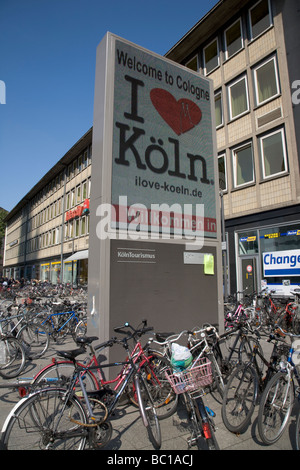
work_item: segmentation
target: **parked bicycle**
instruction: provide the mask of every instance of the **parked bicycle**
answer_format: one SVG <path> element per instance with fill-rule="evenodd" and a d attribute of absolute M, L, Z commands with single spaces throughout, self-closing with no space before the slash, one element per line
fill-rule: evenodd
<path fill-rule="evenodd" d="M 0 325 L 0 376 L 6 379 L 15 378 L 24 370 L 26 362 L 26 354 L 21 342 L 13 336 L 2 333 L 1 324 Z"/>
<path fill-rule="evenodd" d="M 61 311 L 48 314 L 46 316 L 42 321 L 38 329 L 39 334 L 49 335 L 55 342 L 59 342 L 62 338 L 63 341 L 65 337 L 70 334 L 73 338 L 75 340 L 77 334 L 76 329 L 81 322 L 82 318 L 80 313 L 74 308 L 66 311 Z"/>
<path fill-rule="evenodd" d="M 205 393 L 204 389 L 212 383 L 212 371 L 210 361 L 206 358 L 196 358 L 192 365 L 186 369 L 180 372 L 176 372 L 173 370 L 166 370 L 166 376 L 171 384 L 173 389 L 176 394 L 182 394 L 188 414 L 189 421 L 191 425 L 191 436 L 188 440 L 189 448 L 196 444 L 199 449 L 203 448 L 203 443 L 208 450 L 220 450 L 215 435 L 215 426 L 212 417 L 216 414 L 204 404 L 203 397 Z"/>
<path fill-rule="evenodd" d="M 104 447 L 110 440 L 112 432 L 112 427 L 109 420 L 124 390 L 131 380 L 134 380 L 142 420 L 148 432 L 149 438 L 155 449 L 159 449 L 161 445 L 161 436 L 160 427 L 155 408 L 149 391 L 147 382 L 138 366 L 131 356 L 129 349 L 128 342 L 132 337 L 132 333 L 126 331 L 126 336 L 122 341 L 114 338 L 106 342 L 105 347 L 110 347 L 117 343 L 123 345 L 128 357 L 128 362 L 106 364 L 105 367 L 124 366 L 126 372 L 121 389 L 113 397 L 110 403 L 103 403 L 102 399 L 106 391 L 104 389 L 93 392 L 86 391 L 82 374 L 99 366 L 82 367 L 77 364 L 76 357 L 81 354 L 80 350 L 62 352 L 63 356 L 68 358 L 74 365 L 74 373 L 69 383 L 63 382 L 63 387 L 53 387 L 43 388 L 22 399 L 13 409 L 8 416 L 2 429 L 1 444 L 2 449 L 41 449 L 45 450 L 72 449 L 82 450 L 87 447 L 96 449 Z M 82 394 L 80 399 L 76 390 L 79 383 Z"/>
<path fill-rule="evenodd" d="M 260 437 L 265 444 L 270 445 L 278 441 L 287 427 L 295 398 L 295 380 L 297 385 L 297 394 L 299 394 L 300 386 L 300 376 L 296 366 L 299 362 L 299 354 L 300 336 L 285 332 L 281 327 L 280 329 L 281 333 L 289 338 L 293 341 L 288 349 L 284 359 L 280 364 L 280 369 L 270 380 L 266 385 L 265 389 L 260 401 L 258 416 L 258 429 Z M 296 442 L 298 442 L 298 434 L 296 434 Z"/>
<path fill-rule="evenodd" d="M 12 304 L 1 312 L 0 318 L 1 330 L 7 335 L 14 336 L 21 342 L 26 354 L 29 359 L 35 359 L 41 357 L 47 350 L 49 346 L 49 336 L 41 333 L 37 317 L 29 310 L 24 305 L 18 306 L 16 313 L 12 313 L 12 309 L 13 305 Z"/>
<path fill-rule="evenodd" d="M 258 397 L 263 391 L 273 376 L 278 370 L 280 361 L 286 350 L 281 337 L 276 331 L 270 336 L 268 341 L 273 343 L 273 348 L 269 362 L 265 357 L 262 351 L 258 336 L 257 340 L 252 339 L 248 344 L 249 349 L 251 353 L 248 357 L 248 361 L 237 366 L 229 377 L 225 388 L 222 406 L 222 418 L 225 425 L 228 430 L 234 433 L 243 433 L 251 420 Z M 266 372 L 263 371 L 262 365 L 266 365 Z"/>
<path fill-rule="evenodd" d="M 176 410 L 178 401 L 178 397 L 173 391 L 164 374 L 164 370 L 171 365 L 166 358 L 147 350 L 149 346 L 143 347 L 140 341 L 142 336 L 154 328 L 148 327 L 146 321 L 144 321 L 141 328 L 134 328 L 127 322 L 124 327 L 114 328 L 115 332 L 121 333 L 130 330 L 131 334 L 131 338 L 135 344 L 131 349 L 130 356 L 138 366 L 146 381 L 155 405 L 159 419 L 163 419 L 173 414 Z M 87 391 L 97 390 L 101 388 L 107 390 L 105 400 L 110 401 L 115 394 L 123 387 L 123 383 L 126 375 L 126 366 L 123 367 L 117 375 L 110 380 L 106 380 L 102 365 L 103 357 L 99 356 L 103 351 L 107 343 L 102 343 L 94 347 L 93 344 L 98 338 L 94 337 L 77 337 L 77 343 L 81 348 L 81 355 L 86 354 L 86 348 L 88 348 L 89 356 L 82 360 L 76 360 L 78 365 L 87 369 L 84 375 Z M 53 384 L 62 377 L 66 379 L 72 376 L 74 369 L 73 361 L 65 357 L 65 360 L 55 360 L 38 372 L 30 385 L 33 389 L 39 383 Z M 123 390 L 127 395 L 134 405 L 138 405 L 137 397 L 133 381 Z M 91 370 L 91 365 L 96 366 Z"/>

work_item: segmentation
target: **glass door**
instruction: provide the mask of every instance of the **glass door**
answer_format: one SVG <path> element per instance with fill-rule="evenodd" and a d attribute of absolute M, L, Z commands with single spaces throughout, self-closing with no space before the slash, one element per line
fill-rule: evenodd
<path fill-rule="evenodd" d="M 251 294 L 258 291 L 258 256 L 254 256 L 250 257 L 240 258 L 241 266 L 241 283 L 242 291 L 245 291 L 245 294 Z"/>

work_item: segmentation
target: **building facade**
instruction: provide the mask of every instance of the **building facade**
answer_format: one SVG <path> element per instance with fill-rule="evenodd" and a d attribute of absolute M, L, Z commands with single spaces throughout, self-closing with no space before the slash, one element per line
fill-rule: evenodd
<path fill-rule="evenodd" d="M 288 295 L 293 286 L 300 285 L 300 202 L 299 166 L 300 162 L 300 66 L 299 62 L 300 38 L 299 32 L 300 12 L 298 0 L 221 0 L 166 53 L 166 57 L 212 79 L 214 86 L 215 116 L 219 169 L 220 194 L 225 222 L 223 251 L 224 267 L 224 292 L 259 291 L 266 285 L 276 289 L 279 295 Z M 92 128 L 67 153 L 18 204 L 6 218 L 7 225 L 5 247 L 4 274 L 8 276 L 47 279 L 53 282 L 68 281 L 85 281 L 87 277 L 86 263 L 89 229 L 88 204 L 90 189 Z"/>
<path fill-rule="evenodd" d="M 299 1 L 295 0 L 225 0 L 220 2 L 204 17 L 167 53 L 167 57 L 211 78 L 214 82 L 216 125 L 220 187 L 225 219 L 226 241 L 224 235 L 225 292 L 248 291 L 259 291 L 267 285 L 282 295 L 289 294 L 294 285 L 300 285 L 300 213 L 299 208 L 300 196 L 299 171 L 300 149 L 300 70 L 299 62 L 300 38 L 298 27 L 300 23 Z"/>
<path fill-rule="evenodd" d="M 3 276 L 18 279 L 22 278 L 48 281 L 54 284 L 62 282 L 78 283 L 83 284 L 87 283 L 88 243 L 89 239 L 89 202 L 91 186 L 92 134 L 91 128 L 57 163 L 31 190 L 6 217 L 6 229 L 4 263 Z"/>

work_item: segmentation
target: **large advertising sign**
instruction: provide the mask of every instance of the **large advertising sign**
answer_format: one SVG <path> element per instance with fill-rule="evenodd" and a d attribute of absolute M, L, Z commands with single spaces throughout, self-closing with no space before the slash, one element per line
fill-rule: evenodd
<path fill-rule="evenodd" d="M 173 233 L 196 234 L 201 234 L 208 238 L 217 238 L 216 213 L 215 160 L 213 134 L 211 81 L 188 69 L 122 40 L 116 39 L 114 54 L 114 93 L 113 126 L 112 177 L 111 202 L 115 209 L 112 226 L 129 230 L 137 230 L 137 226 L 141 232 Z"/>
<path fill-rule="evenodd" d="M 267 252 L 263 254 L 263 262 L 264 276 L 269 277 L 300 276 L 300 250 L 284 250 L 286 251 Z"/>

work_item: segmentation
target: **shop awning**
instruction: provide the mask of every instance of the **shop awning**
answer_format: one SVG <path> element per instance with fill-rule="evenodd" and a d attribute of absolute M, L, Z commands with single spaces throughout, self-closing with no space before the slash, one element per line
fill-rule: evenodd
<path fill-rule="evenodd" d="M 90 250 L 84 250 L 76 252 L 69 257 L 64 260 L 64 262 L 69 261 L 75 261 L 84 259 L 88 259 L 89 251 Z"/>

